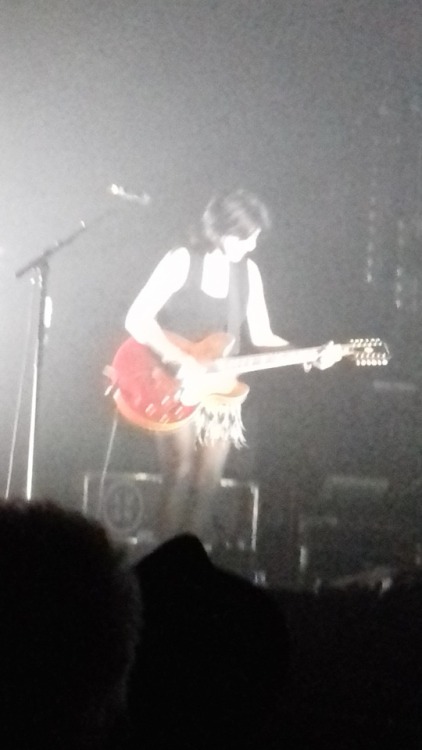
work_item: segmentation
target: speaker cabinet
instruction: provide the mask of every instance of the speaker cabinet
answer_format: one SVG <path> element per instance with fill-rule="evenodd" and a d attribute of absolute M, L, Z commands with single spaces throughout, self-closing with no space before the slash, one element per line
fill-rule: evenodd
<path fill-rule="evenodd" d="M 299 570 L 301 578 L 309 582 L 319 579 L 333 579 L 341 576 L 350 575 L 382 565 L 392 564 L 396 556 L 396 550 L 399 539 L 399 530 L 391 517 L 386 500 L 389 487 L 388 480 L 382 477 L 364 477 L 344 475 L 333 475 L 326 478 L 320 496 L 315 498 L 314 503 L 303 509 L 299 519 Z"/>
<path fill-rule="evenodd" d="M 83 512 L 101 522 L 113 538 L 120 542 L 152 544 L 155 542 L 155 534 L 158 505 L 160 500 L 160 475 L 151 473 L 109 473 L 102 479 L 101 474 L 93 472 L 84 474 L 83 499 Z"/>
<path fill-rule="evenodd" d="M 136 544 L 153 545 L 159 536 L 158 521 L 158 512 L 161 500 L 160 495 L 161 478 L 159 474 L 141 472 L 137 473 L 108 473 L 102 482 L 101 473 L 89 472 L 84 475 L 83 490 L 83 512 L 87 515 L 99 520 L 106 528 L 110 535 L 118 541 Z M 255 551 L 257 543 L 259 504 L 259 486 L 252 482 L 242 482 L 229 478 L 223 478 L 216 496 L 213 501 L 213 523 L 209 539 L 203 539 L 204 544 L 213 548 L 222 547 L 228 550 Z"/>

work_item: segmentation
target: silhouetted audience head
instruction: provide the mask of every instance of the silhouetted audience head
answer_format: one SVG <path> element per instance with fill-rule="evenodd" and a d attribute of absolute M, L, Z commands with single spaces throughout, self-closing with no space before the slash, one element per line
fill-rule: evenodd
<path fill-rule="evenodd" d="M 279 746 L 278 705 L 286 671 L 288 646 L 285 624 L 279 609 L 267 593 L 246 580 L 214 566 L 197 538 L 189 535 L 181 535 L 166 543 L 138 563 L 137 570 L 144 609 L 144 621 L 141 643 L 129 693 L 129 703 L 140 746 L 151 748 L 178 746 L 200 750 L 208 748 L 255 748 Z"/>
<path fill-rule="evenodd" d="M 0 505 L 0 747 L 24 750 L 37 747 L 68 749 L 99 748 L 119 721 L 125 705 L 128 674 L 134 658 L 140 619 L 138 586 L 121 553 L 111 545 L 103 529 L 77 512 L 66 511 L 51 502 L 10 501 Z"/>

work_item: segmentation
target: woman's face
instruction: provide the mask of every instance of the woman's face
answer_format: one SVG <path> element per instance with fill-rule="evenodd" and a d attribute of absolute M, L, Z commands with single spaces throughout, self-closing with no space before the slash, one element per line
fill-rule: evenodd
<path fill-rule="evenodd" d="M 258 238 L 261 231 L 262 230 L 258 229 L 255 232 L 245 239 L 240 238 L 234 235 L 227 235 L 222 238 L 221 242 L 221 246 L 224 252 L 230 261 L 236 263 L 243 259 L 245 255 L 253 251 L 256 247 Z"/>

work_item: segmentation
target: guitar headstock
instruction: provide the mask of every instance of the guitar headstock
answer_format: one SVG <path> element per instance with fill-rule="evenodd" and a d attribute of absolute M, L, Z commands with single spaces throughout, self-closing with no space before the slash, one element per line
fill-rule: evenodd
<path fill-rule="evenodd" d="M 356 366 L 383 366 L 387 365 L 391 357 L 388 347 L 380 338 L 358 338 L 350 340 L 347 346 L 348 350 L 348 354 L 355 362 Z"/>

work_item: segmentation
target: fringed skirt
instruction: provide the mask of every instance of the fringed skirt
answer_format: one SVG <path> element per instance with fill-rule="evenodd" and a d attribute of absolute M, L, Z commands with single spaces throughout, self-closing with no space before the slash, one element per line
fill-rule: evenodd
<path fill-rule="evenodd" d="M 195 418 L 198 444 L 203 445 L 212 444 L 221 440 L 231 442 L 235 448 L 239 449 L 246 445 L 245 432 L 242 420 L 241 407 L 241 403 L 237 402 L 233 403 L 221 402 L 217 399 L 208 401 L 200 405 L 195 414 Z"/>

